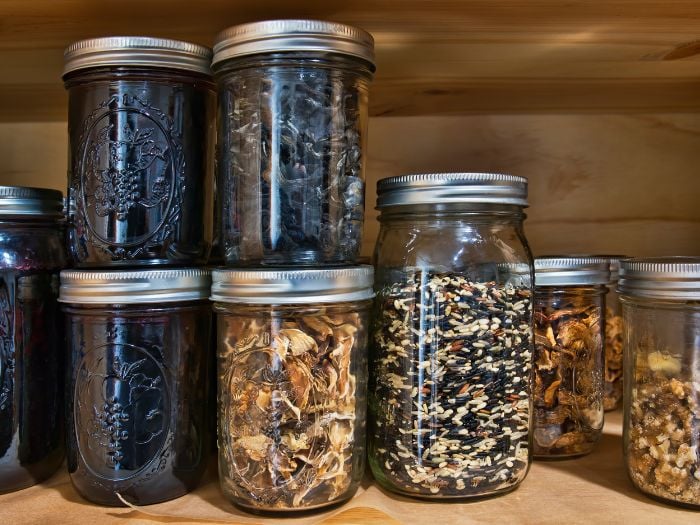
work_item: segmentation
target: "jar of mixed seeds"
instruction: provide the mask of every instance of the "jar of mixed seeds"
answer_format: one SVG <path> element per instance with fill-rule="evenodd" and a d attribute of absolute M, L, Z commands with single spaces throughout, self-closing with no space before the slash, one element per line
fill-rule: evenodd
<path fill-rule="evenodd" d="M 621 263 L 619 289 L 623 313 L 625 366 L 624 389 L 624 451 L 628 475 L 636 487 L 647 495 L 669 502 L 699 508 L 700 504 L 700 257 L 669 257 L 625 260 Z"/>
<path fill-rule="evenodd" d="M 527 204 L 527 179 L 509 175 L 474 173 L 449 173 L 400 176 L 378 182 L 378 206 L 381 226 L 375 253 L 377 295 L 371 340 L 368 459 L 375 477 L 381 485 L 400 494 L 429 498 L 464 498 L 497 494 L 513 489 L 526 477 L 530 462 L 532 331 L 532 258 L 523 232 L 524 208 Z"/>
<path fill-rule="evenodd" d="M 26 187 L 0 186 L 0 317 L 0 493 L 21 489 L 42 481 L 50 476 L 62 463 L 64 451 L 63 420 L 63 370 L 62 325 L 58 301 L 58 273 L 66 264 L 61 220 L 63 203 L 62 195 L 59 191 Z"/>
<path fill-rule="evenodd" d="M 617 290 L 620 262 L 625 256 L 619 255 L 615 256 L 599 256 L 608 259 L 610 266 L 610 280 L 606 297 L 606 313 L 604 351 L 605 359 L 604 388 L 604 407 L 606 411 L 613 410 L 619 407 L 623 394 L 623 334 L 622 313 Z"/>
<path fill-rule="evenodd" d="M 218 36 L 212 65 L 219 87 L 217 175 L 219 216 L 221 221 L 220 245 L 226 265 L 313 265 L 343 263 L 355 264 L 360 251 L 364 212 L 365 179 L 364 174 L 366 137 L 368 118 L 368 87 L 375 69 L 372 37 L 363 30 L 337 23 L 308 20 L 273 20 L 230 27 Z"/>
<path fill-rule="evenodd" d="M 215 92 L 210 70 L 211 49 L 185 42 L 149 37 L 104 37 L 76 42 L 66 49 L 63 79 L 69 96 L 68 244 L 75 266 L 201 265 L 206 262 L 212 238 L 211 209 L 215 120 Z"/>
<path fill-rule="evenodd" d="M 603 396 L 605 305 L 605 296 L 610 278 L 609 262 L 606 258 L 578 256 L 555 256 L 535 258 L 535 343 L 534 366 L 534 419 L 533 450 L 535 458 L 548 459 L 566 458 L 584 455 L 592 451 L 601 436 L 604 420 Z"/>
<path fill-rule="evenodd" d="M 146 505 L 176 498 L 192 490 L 201 478 L 209 458 L 209 395 L 211 308 L 208 299 L 210 288 L 210 271 L 201 269 L 154 269 L 101 272 L 72 270 L 61 272 L 60 300 L 65 304 L 69 377 L 66 408 L 68 469 L 73 487 L 86 499 L 103 505 L 122 506 L 124 500 L 137 505 Z"/>
<path fill-rule="evenodd" d="M 311 510 L 346 501 L 355 493 L 364 474 L 367 367 L 367 326 L 371 302 L 373 271 L 371 265 L 334 269 L 214 270 L 212 292 L 217 319 L 218 341 L 218 425 L 219 477 L 224 494 L 236 505 L 255 512 Z"/>

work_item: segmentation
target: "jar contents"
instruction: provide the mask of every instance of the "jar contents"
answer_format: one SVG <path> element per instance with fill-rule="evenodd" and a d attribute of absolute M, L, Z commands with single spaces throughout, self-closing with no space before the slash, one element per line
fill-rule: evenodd
<path fill-rule="evenodd" d="M 529 465 L 528 436 L 530 421 L 529 385 L 531 366 L 531 292 L 529 288 L 491 282 L 472 282 L 460 273 L 425 273 L 415 274 L 380 291 L 375 329 L 370 408 L 371 451 L 369 456 L 375 475 L 381 483 L 390 482 L 396 489 L 415 495 L 462 497 L 486 494 L 515 486 L 526 474 Z"/>
<path fill-rule="evenodd" d="M 623 381 L 623 345 L 622 316 L 616 313 L 611 309 L 607 307 L 606 312 L 605 345 L 605 385 L 604 410 L 612 410 L 616 408 L 622 398 Z"/>

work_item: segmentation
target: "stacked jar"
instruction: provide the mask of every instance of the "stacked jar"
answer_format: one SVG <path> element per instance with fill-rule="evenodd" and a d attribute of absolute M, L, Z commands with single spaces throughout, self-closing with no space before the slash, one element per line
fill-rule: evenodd
<path fill-rule="evenodd" d="M 234 504 L 254 512 L 282 512 L 314 509 L 342 502 L 354 495 L 364 471 L 367 328 L 374 270 L 358 264 L 364 215 L 364 163 L 368 114 L 367 91 L 374 72 L 373 39 L 367 32 L 341 24 L 308 20 L 277 20 L 235 26 L 220 33 L 214 48 L 213 68 L 219 87 L 216 226 L 221 259 L 228 268 L 214 270 L 212 292 L 218 324 L 219 473 L 223 492 Z"/>
<path fill-rule="evenodd" d="M 64 304 L 68 358 L 66 422 L 68 469 L 73 486 L 87 500 L 107 505 L 148 504 L 175 498 L 191 490 L 203 475 L 210 445 L 207 398 L 210 361 L 211 310 L 208 303 L 210 272 L 204 269 L 211 245 L 211 205 L 215 92 L 210 70 L 211 50 L 191 43 L 147 37 L 106 37 L 76 42 L 65 51 L 64 81 L 69 95 L 69 152 L 67 219 L 67 246 L 76 270 L 62 271 L 60 299 Z"/>

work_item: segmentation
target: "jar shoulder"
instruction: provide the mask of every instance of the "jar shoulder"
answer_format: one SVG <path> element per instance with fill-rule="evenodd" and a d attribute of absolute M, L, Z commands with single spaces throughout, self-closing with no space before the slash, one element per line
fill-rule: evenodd
<path fill-rule="evenodd" d="M 65 267 L 67 262 L 63 233 L 59 226 L 28 225 L 7 223 L 0 223 L 0 269 L 48 269 L 53 270 Z"/>

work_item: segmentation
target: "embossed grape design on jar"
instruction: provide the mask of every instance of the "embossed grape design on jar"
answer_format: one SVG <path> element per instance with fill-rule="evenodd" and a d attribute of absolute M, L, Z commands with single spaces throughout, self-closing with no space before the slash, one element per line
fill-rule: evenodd
<path fill-rule="evenodd" d="M 210 280 L 209 271 L 201 269 L 163 269 L 102 272 L 74 270 L 61 272 L 61 301 L 65 303 L 70 379 L 67 390 L 68 467 L 72 483 L 78 492 L 88 500 L 105 505 L 123 505 L 119 496 L 134 504 L 150 504 L 179 497 L 195 487 L 205 469 L 209 450 L 209 397 L 211 309 L 207 300 Z"/>
<path fill-rule="evenodd" d="M 76 42 L 65 51 L 64 81 L 69 94 L 69 136 L 68 227 L 70 252 L 76 266 L 141 265 L 145 264 L 198 265 L 206 262 L 211 242 L 211 207 L 215 95 L 209 68 L 212 53 L 208 48 L 184 42 L 144 37 L 107 37 Z"/>

